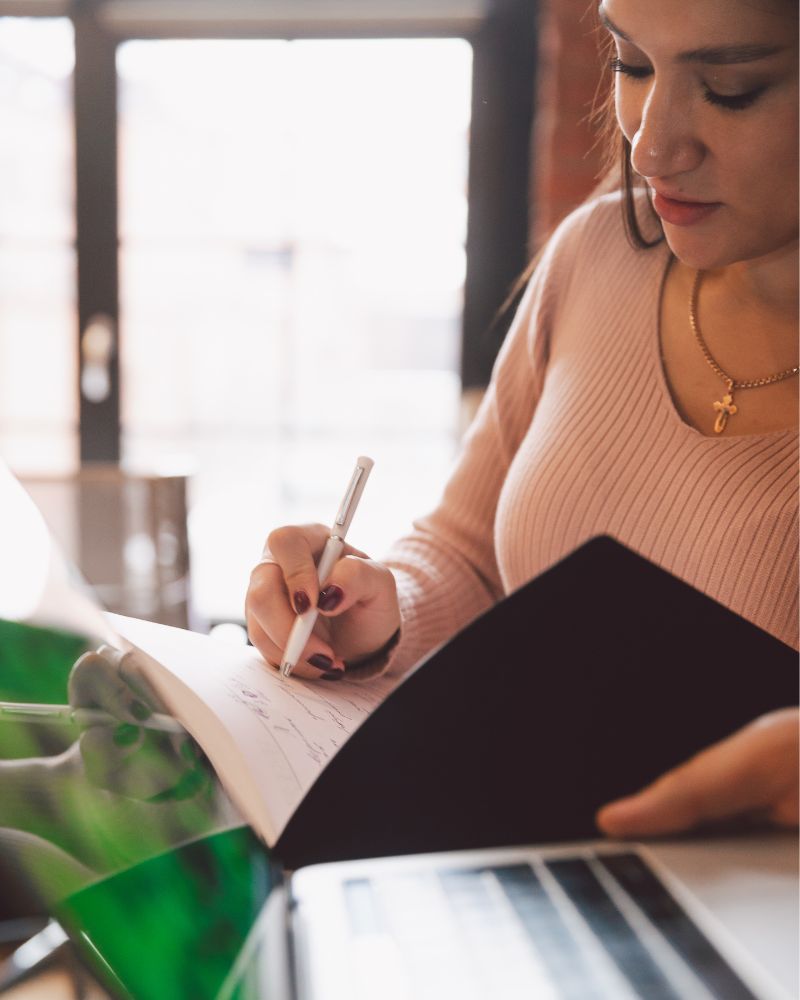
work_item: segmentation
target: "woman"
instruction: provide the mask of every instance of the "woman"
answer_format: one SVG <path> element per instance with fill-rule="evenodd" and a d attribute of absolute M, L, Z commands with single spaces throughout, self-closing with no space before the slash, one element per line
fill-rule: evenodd
<path fill-rule="evenodd" d="M 594 534 L 609 533 L 783 640 L 797 646 L 797 458 L 798 134 L 797 7 L 785 0 L 603 0 L 598 16 L 613 41 L 616 115 L 624 150 L 623 192 L 590 200 L 564 222 L 545 248 L 498 360 L 489 389 L 437 510 L 419 522 L 382 565 L 349 547 L 320 595 L 314 566 L 328 530 L 319 525 L 273 530 L 247 593 L 249 636 L 269 663 L 277 665 L 295 615 L 316 599 L 323 615 L 297 672 L 327 679 L 385 669 L 403 670 L 497 599 L 520 586 Z M 797 823 L 797 711 L 786 710 L 758 720 L 629 799 L 608 806 L 597 815 L 600 828 L 614 835 L 643 835 L 684 829 L 706 821 L 756 812 L 779 824 Z M 535 628 L 529 657 L 535 670 Z"/>

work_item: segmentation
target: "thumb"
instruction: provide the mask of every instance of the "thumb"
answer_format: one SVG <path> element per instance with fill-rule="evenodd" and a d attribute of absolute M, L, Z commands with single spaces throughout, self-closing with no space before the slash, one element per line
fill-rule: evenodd
<path fill-rule="evenodd" d="M 791 739 L 792 717 L 782 718 L 782 712 L 758 720 L 699 753 L 688 761 L 662 776 L 640 792 L 607 805 L 598 812 L 595 820 L 602 831 L 612 836 L 644 836 L 668 834 L 687 830 L 702 824 L 729 818 L 745 813 L 776 807 L 786 793 L 787 781 L 796 781 L 796 768 L 793 779 L 786 764 L 792 762 Z"/>

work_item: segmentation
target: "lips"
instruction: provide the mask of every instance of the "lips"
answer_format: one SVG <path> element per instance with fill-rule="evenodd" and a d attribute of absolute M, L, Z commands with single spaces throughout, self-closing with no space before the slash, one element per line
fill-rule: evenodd
<path fill-rule="evenodd" d="M 654 188 L 653 194 L 653 206 L 656 212 L 662 220 L 670 224 L 680 226 L 689 226 L 703 221 L 721 207 L 721 203 L 690 201 L 670 197 Z"/>

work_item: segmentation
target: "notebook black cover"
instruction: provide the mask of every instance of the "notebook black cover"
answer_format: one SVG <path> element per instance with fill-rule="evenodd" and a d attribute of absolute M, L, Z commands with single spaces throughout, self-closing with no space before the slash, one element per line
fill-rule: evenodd
<path fill-rule="evenodd" d="M 364 857 L 573 839 L 597 835 L 592 816 L 601 804 L 642 787 L 656 776 L 766 711 L 798 703 L 798 657 L 791 648 L 612 539 L 597 537 L 488 611 L 432 655 L 345 744 L 308 793 L 276 844 L 275 853 L 291 869 L 310 863 Z"/>

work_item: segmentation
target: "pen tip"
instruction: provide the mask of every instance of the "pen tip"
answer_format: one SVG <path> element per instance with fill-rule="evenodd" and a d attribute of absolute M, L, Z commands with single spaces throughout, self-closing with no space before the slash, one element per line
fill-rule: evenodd
<path fill-rule="evenodd" d="M 292 669 L 292 665 L 289 661 L 284 661 L 281 665 L 280 672 L 283 677 L 288 677 L 290 674 Z"/>

